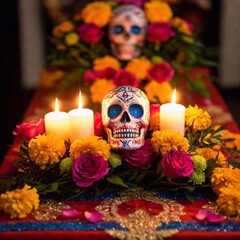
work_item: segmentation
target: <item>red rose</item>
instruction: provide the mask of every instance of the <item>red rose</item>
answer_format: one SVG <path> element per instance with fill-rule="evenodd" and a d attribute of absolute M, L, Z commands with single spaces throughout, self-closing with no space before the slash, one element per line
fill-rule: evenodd
<path fill-rule="evenodd" d="M 104 32 L 97 26 L 93 24 L 83 24 L 77 29 L 80 40 L 81 40 L 87 43 L 92 44 L 97 42 L 104 36 Z"/>
<path fill-rule="evenodd" d="M 118 71 L 117 72 L 113 80 L 113 81 L 116 86 L 128 86 L 126 85 L 138 88 L 140 85 L 140 83 L 135 76 L 131 73 L 124 69 L 122 69 Z"/>
<path fill-rule="evenodd" d="M 18 125 L 17 124 L 15 132 L 14 130 L 13 133 L 15 136 L 18 136 L 24 140 L 29 141 L 36 136 L 41 134 L 45 133 L 45 126 L 44 121 L 41 117 L 39 120 L 33 120 L 29 122 L 23 123 L 20 125 Z"/>
<path fill-rule="evenodd" d="M 175 72 L 174 70 L 169 63 L 165 62 L 161 62 L 163 63 L 156 64 L 151 67 L 148 72 L 148 78 L 149 76 L 150 80 L 154 80 L 160 83 L 164 82 L 168 81 L 167 82 L 171 81 L 173 77 Z"/>

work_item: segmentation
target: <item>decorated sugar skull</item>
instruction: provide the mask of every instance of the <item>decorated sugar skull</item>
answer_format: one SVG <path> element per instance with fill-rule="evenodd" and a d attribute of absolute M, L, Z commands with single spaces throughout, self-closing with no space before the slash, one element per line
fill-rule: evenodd
<path fill-rule="evenodd" d="M 107 94 L 103 100 L 102 105 L 102 119 L 104 128 L 108 136 L 108 142 L 112 149 L 127 150 L 138 149 L 144 144 L 146 132 L 149 124 L 150 111 L 149 110 L 149 101 L 144 93 L 140 89 L 129 86 L 121 86 L 112 90 Z"/>
<path fill-rule="evenodd" d="M 144 13 L 142 9 L 134 5 L 129 4 L 125 4 L 118 7 L 114 10 L 114 15 L 109 25 L 109 36 L 111 47 L 112 52 L 118 59 L 123 60 L 129 60 L 139 56 L 141 53 L 141 48 L 144 44 L 146 28 L 147 22 Z"/>

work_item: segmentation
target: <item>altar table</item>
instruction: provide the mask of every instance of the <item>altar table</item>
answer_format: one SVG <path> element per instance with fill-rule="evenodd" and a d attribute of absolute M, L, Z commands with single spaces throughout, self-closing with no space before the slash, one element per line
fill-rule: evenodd
<path fill-rule="evenodd" d="M 168 239 L 225 239 L 240 239 L 240 221 L 236 219 L 226 219 L 222 222 L 199 221 L 196 217 L 198 210 L 204 208 L 216 211 L 216 206 L 214 200 L 217 198 L 211 190 L 200 189 L 194 196 L 194 203 L 192 203 L 180 192 L 171 193 L 147 191 L 139 188 L 136 193 L 125 191 L 114 194 L 99 196 L 84 196 L 77 199 L 69 199 L 48 198 L 42 199 L 41 205 L 39 210 L 23 219 L 10 219 L 8 216 L 0 215 L 0 239 L 22 239 L 26 240 L 49 239 L 105 239 L 163 239 L 168 237 Z M 199 96 L 194 96 L 194 100 L 198 106 L 205 108 L 212 114 L 214 120 L 218 124 L 224 124 L 230 131 L 239 132 L 239 129 L 224 101 L 212 82 L 206 81 L 207 87 L 211 94 L 211 98 L 207 100 Z M 45 113 L 50 111 L 50 105 L 53 101 L 56 93 L 40 89 L 36 93 L 25 114 L 23 121 L 26 121 L 43 117 Z M 74 208 L 80 211 L 98 211 L 102 213 L 104 217 L 100 222 L 92 223 L 85 220 L 83 216 L 79 216 L 76 218 L 65 218 L 59 215 L 61 210 L 69 207 Z M 16 138 L 13 143 L 0 169 L 0 173 L 6 173 L 11 171 L 11 163 L 16 160 L 20 140 Z M 65 104 L 61 108 L 67 111 L 76 106 L 73 106 L 73 92 L 58 93 L 58 98 Z M 77 96 L 78 90 L 77 88 L 74 96 Z"/>

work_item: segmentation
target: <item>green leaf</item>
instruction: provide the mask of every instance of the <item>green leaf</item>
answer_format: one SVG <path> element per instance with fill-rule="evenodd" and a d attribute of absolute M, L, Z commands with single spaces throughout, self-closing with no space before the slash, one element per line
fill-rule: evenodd
<path fill-rule="evenodd" d="M 129 186 L 128 185 L 124 183 L 123 179 L 119 178 L 121 177 L 115 176 L 111 176 L 107 178 L 107 181 L 111 183 L 125 188 L 129 188 Z"/>
<path fill-rule="evenodd" d="M 52 185 L 52 191 L 55 192 L 58 190 L 59 183 L 57 182 L 53 182 Z"/>

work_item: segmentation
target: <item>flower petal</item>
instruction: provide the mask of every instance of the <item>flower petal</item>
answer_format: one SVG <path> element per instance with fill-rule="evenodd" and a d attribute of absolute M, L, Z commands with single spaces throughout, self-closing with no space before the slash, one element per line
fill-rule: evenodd
<path fill-rule="evenodd" d="M 73 208 L 69 209 L 63 209 L 61 213 L 61 216 L 67 218 L 74 218 L 83 216 L 83 212 L 79 211 L 75 209 L 71 209 Z"/>
<path fill-rule="evenodd" d="M 102 213 L 95 211 L 97 212 L 91 212 L 85 211 L 84 214 L 87 220 L 91 222 L 96 222 L 100 221 L 103 217 Z"/>
<path fill-rule="evenodd" d="M 224 221 L 225 218 L 222 216 L 218 215 L 212 211 L 208 210 L 207 217 L 208 221 L 211 222 L 220 222 Z"/>
<path fill-rule="evenodd" d="M 198 220 L 202 220 L 206 219 L 208 212 L 208 210 L 204 209 L 200 209 L 196 215 L 195 216 Z"/>

